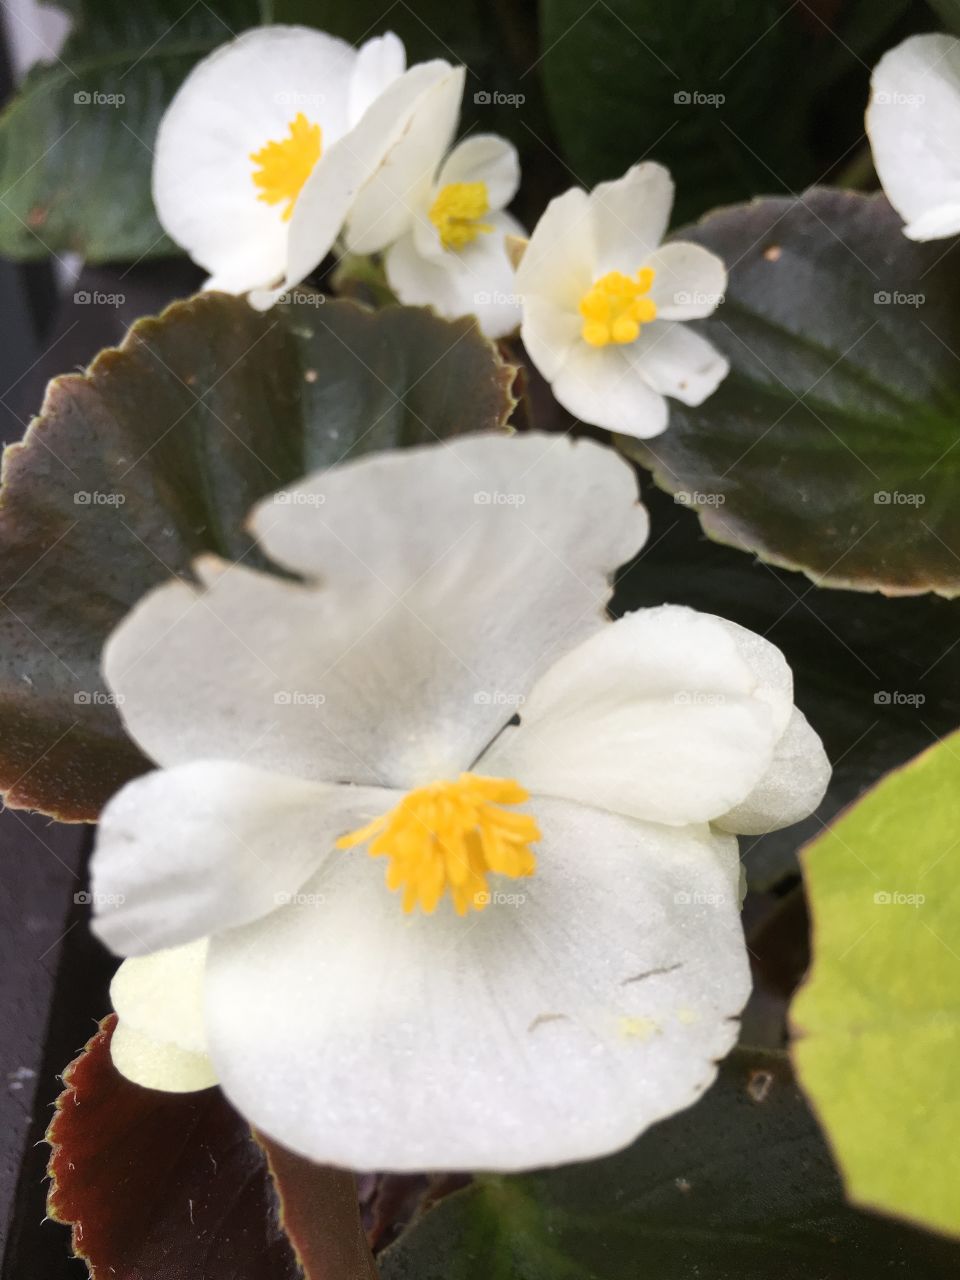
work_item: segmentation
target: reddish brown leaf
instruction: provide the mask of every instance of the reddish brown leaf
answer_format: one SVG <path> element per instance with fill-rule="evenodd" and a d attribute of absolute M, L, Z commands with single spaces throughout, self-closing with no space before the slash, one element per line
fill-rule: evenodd
<path fill-rule="evenodd" d="M 108 1047 L 117 1018 L 109 1016 L 64 1074 L 65 1087 L 46 1137 L 52 1148 L 48 1215 L 72 1227 L 73 1252 L 86 1260 L 94 1280 L 324 1280 L 375 1280 L 376 1272 L 362 1233 L 353 1175 L 314 1165 L 262 1139 L 262 1147 L 217 1088 L 180 1096 L 144 1089 L 124 1079 L 113 1066 Z"/>

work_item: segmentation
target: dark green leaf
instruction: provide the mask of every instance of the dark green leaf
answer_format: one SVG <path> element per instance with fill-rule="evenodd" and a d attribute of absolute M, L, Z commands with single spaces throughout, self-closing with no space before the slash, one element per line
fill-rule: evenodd
<path fill-rule="evenodd" d="M 762 192 L 792 190 L 816 180 L 843 160 L 862 137 L 862 104 L 866 102 L 869 67 L 885 46 L 886 34 L 907 5 L 905 0 L 876 5 L 875 0 L 793 4 L 786 0 L 715 0 L 710 4 L 666 4 L 659 0 L 611 0 L 585 7 L 579 0 L 543 0 L 542 76 L 556 131 L 576 182 L 586 186 L 617 177 L 641 158 L 657 159 L 673 170 L 678 186 L 677 218 L 687 220 L 717 205 Z M 814 111 L 823 116 L 844 80 L 854 76 L 853 93 L 843 83 L 838 98 L 843 107 L 814 130 Z"/>
<path fill-rule="evenodd" d="M 150 191 L 152 148 L 161 112 L 193 64 L 241 29 L 258 22 L 258 0 L 226 0 L 214 6 L 183 0 L 160 0 L 131 4 L 116 0 L 79 0 L 71 6 L 76 25 L 57 60 L 34 67 L 0 119 L 0 254 L 28 259 L 75 249 L 90 262 L 139 258 L 174 251 L 155 219 Z"/>
<path fill-rule="evenodd" d="M 658 1125 L 626 1151 L 607 1159 L 524 1176 L 487 1178 L 439 1203 L 381 1257 L 382 1280 L 693 1280 L 876 1280 L 879 1275 L 904 1274 L 915 1280 L 945 1280 L 957 1272 L 960 1248 L 855 1211 L 844 1204 L 840 1182 L 819 1132 L 794 1083 L 784 1056 L 738 1049 L 723 1064 L 718 1082 L 695 1107 Z M 571 1106 L 589 1106 L 589 1098 L 571 1100 Z"/>
<path fill-rule="evenodd" d="M 960 0 L 928 0 L 931 6 L 940 18 L 947 30 L 960 35 Z"/>
<path fill-rule="evenodd" d="M 620 440 L 623 447 L 653 470 L 657 483 L 695 508 L 709 537 L 758 554 L 769 562 L 801 569 L 817 583 L 902 595 L 935 591 L 949 597 L 960 591 L 960 257 L 956 243 L 915 244 L 903 237 L 900 220 L 883 198 L 817 189 L 800 200 L 772 199 L 721 211 L 683 234 L 717 252 L 731 268 L 726 301 L 704 328 L 730 359 L 732 371 L 716 393 L 696 409 L 672 401 L 670 426 L 663 435 L 647 442 Z"/>
<path fill-rule="evenodd" d="M 86 375 L 57 378 L 23 443 L 6 451 L 0 497 L 0 646 L 0 782 L 9 805 L 41 809 L 66 820 L 92 820 L 113 790 L 146 765 L 122 731 L 116 709 L 107 703 L 99 670 L 100 650 L 109 631 L 148 588 L 171 574 L 187 575 L 192 557 L 205 550 L 256 562 L 241 525 L 255 500 L 306 473 L 360 452 L 426 441 L 504 424 L 513 404 L 510 388 L 514 373 L 468 320 L 448 324 L 425 310 L 395 307 L 376 313 L 302 292 L 298 301 L 262 316 L 239 299 L 207 294 L 172 306 L 159 318 L 136 323 L 121 348 L 101 353 Z"/>

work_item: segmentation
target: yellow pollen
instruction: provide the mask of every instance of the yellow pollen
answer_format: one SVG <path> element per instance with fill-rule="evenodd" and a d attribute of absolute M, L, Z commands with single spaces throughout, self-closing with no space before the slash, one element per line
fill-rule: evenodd
<path fill-rule="evenodd" d="M 458 914 L 484 909 L 490 901 L 487 877 L 490 873 L 516 878 L 532 876 L 537 862 L 529 846 L 542 836 L 533 816 L 510 811 L 502 806 L 520 804 L 529 799 L 528 792 L 513 779 L 490 778 L 466 772 L 456 780 L 438 781 L 409 792 L 392 811 L 337 840 L 338 849 L 350 849 L 369 841 L 369 856 L 390 858 L 385 881 L 390 890 L 403 889 L 403 910 L 410 914 L 418 905 L 427 915 L 433 912 L 445 891 L 449 890 Z"/>
<path fill-rule="evenodd" d="M 657 304 L 648 296 L 656 273 L 649 267 L 643 267 L 631 278 L 617 271 L 611 271 L 596 281 L 580 300 L 579 309 L 584 319 L 581 332 L 583 338 L 590 346 L 603 347 L 610 343 L 625 344 L 633 342 L 639 335 L 642 324 L 652 322 L 657 316 Z"/>
<path fill-rule="evenodd" d="M 479 233 L 490 233 L 493 229 L 492 225 L 478 221 L 490 210 L 486 184 L 480 181 L 447 184 L 440 190 L 429 211 L 429 218 L 438 231 L 443 247 L 448 250 L 460 249 L 474 240 Z"/>
<path fill-rule="evenodd" d="M 258 151 L 250 154 L 249 158 L 256 167 L 252 175 L 253 184 L 260 189 L 257 199 L 273 205 L 286 201 L 286 206 L 282 213 L 282 219 L 288 222 L 301 189 L 320 158 L 322 150 L 322 133 L 320 125 L 310 122 L 301 111 L 288 126 L 290 136 L 278 141 L 269 141 Z"/>

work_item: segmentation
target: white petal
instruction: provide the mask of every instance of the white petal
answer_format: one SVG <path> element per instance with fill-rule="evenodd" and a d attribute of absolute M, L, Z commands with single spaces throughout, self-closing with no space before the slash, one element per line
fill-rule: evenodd
<path fill-rule="evenodd" d="M 936 206 L 923 212 L 914 220 L 903 227 L 904 236 L 916 241 L 923 241 L 948 237 L 960 234 L 960 198 L 952 202 Z"/>
<path fill-rule="evenodd" d="M 746 834 L 760 834 L 792 825 L 807 816 L 816 809 L 825 794 L 831 774 L 831 766 L 820 739 L 799 710 L 794 710 L 786 729 L 777 744 L 772 764 L 750 795 L 721 818 L 715 820 L 715 825 L 724 830 Z"/>
<path fill-rule="evenodd" d="M 92 865 L 92 885 L 95 910 L 94 932 L 114 953 L 139 957 L 257 919 L 291 898 L 331 851 L 336 838 L 394 805 L 396 796 L 367 789 L 312 783 L 263 771 L 243 763 L 206 760 L 152 773 L 131 782 L 111 799 L 100 819 Z"/>
<path fill-rule="evenodd" d="M 675 241 L 660 247 L 643 265 L 653 268 L 656 273 L 650 295 L 656 304 L 659 318 L 666 320 L 687 320 L 706 317 L 714 311 L 721 301 L 727 285 L 727 272 L 722 260 L 702 246 L 687 242 Z"/>
<path fill-rule="evenodd" d="M 654 391 L 671 396 L 688 405 L 699 405 L 711 395 L 729 372 L 729 362 L 707 340 L 680 321 L 658 321 L 644 326 L 638 339 L 623 348 L 632 365 Z"/>
<path fill-rule="evenodd" d="M 461 67 L 450 71 L 419 98 L 404 122 L 404 128 L 383 160 L 365 183 L 351 206 L 345 230 L 346 245 L 349 251 L 366 254 L 383 250 L 407 230 L 428 199 L 435 175 L 456 131 L 466 71 Z"/>
<path fill-rule="evenodd" d="M 125 1078 L 143 1087 L 174 1093 L 195 1092 L 215 1085 L 217 1081 L 213 1065 L 205 1054 L 188 1052 L 166 1042 L 155 1040 L 120 1021 L 115 1027 L 110 1044 L 111 1057 L 114 1065 Z"/>
<path fill-rule="evenodd" d="M 550 202 L 531 235 L 516 273 L 517 287 L 525 300 L 541 299 L 563 312 L 577 316 L 579 303 L 596 276 L 596 252 L 590 200 L 586 192 L 578 188 L 573 188 Z"/>
<path fill-rule="evenodd" d="M 289 226 L 285 277 L 275 288 L 251 293 L 250 304 L 264 311 L 318 266 L 332 248 L 347 215 L 367 183 L 380 181 L 376 175 L 392 173 L 398 157 L 406 153 L 411 133 L 417 135 L 412 122 L 441 95 L 459 94 L 463 70 L 454 70 L 445 62 L 439 60 L 416 65 L 397 79 L 370 105 L 358 124 L 324 154 L 300 192 Z"/>
<path fill-rule="evenodd" d="M 619 180 L 599 184 L 590 195 L 590 203 L 594 242 L 596 246 L 596 275 L 602 275 L 615 270 L 631 276 L 644 265 L 660 244 L 668 226 L 673 201 L 674 187 L 670 174 L 664 167 L 654 162 L 644 162 L 633 167 Z"/>
<path fill-rule="evenodd" d="M 496 900 L 476 917 L 458 918 L 445 902 L 433 916 L 406 915 L 383 883 L 383 868 L 361 853 L 357 863 L 333 862 L 311 885 L 326 898 L 321 908 L 285 908 L 264 921 L 213 940 L 207 974 L 207 1016 L 212 1056 L 227 1096 L 254 1125 L 313 1160 L 356 1168 L 511 1170 L 591 1158 L 622 1147 L 650 1124 L 693 1103 L 715 1077 L 715 1062 L 736 1039 L 736 1020 L 751 985 L 731 872 L 734 842 L 718 843 L 702 829 L 664 829 L 563 803 L 542 801 L 536 811 L 543 833 L 536 875 L 496 886 L 520 901 Z"/>
<path fill-rule="evenodd" d="M 769 767 L 780 730 L 767 693 L 723 621 L 677 605 L 637 611 L 602 629 L 558 661 L 539 681 L 520 710 L 520 726 L 508 727 L 476 765 L 479 773 L 516 778 L 533 793 L 573 799 L 637 818 L 674 825 L 716 819 L 748 796 Z"/>
<path fill-rule="evenodd" d="M 514 197 L 520 182 L 520 163 L 516 148 L 504 138 L 496 135 L 474 134 L 457 144 L 443 162 L 436 178 L 437 189 L 453 183 L 483 182 L 486 187 L 490 209 L 496 211 L 504 209 Z"/>
<path fill-rule="evenodd" d="M 173 582 L 150 593 L 116 629 L 105 648 L 104 671 L 128 729 L 152 758 L 166 764 L 206 758 L 239 759 L 300 778 L 406 787 L 467 768 L 508 719 L 542 668 L 599 626 L 613 570 L 634 555 L 646 536 L 647 515 L 637 502 L 635 475 L 614 452 L 590 442 L 533 434 L 518 437 L 474 434 L 451 443 L 372 455 L 321 474 L 257 508 L 252 525 L 271 558 L 324 583 L 320 590 L 206 559 L 197 564 L 207 590 Z"/>
<path fill-rule="evenodd" d="M 551 382 L 556 379 L 573 352 L 584 345 L 581 334 L 583 323 L 582 317 L 575 311 L 557 306 L 553 301 L 536 295 L 532 296 L 520 294 L 523 313 L 521 337 L 528 355 L 543 377 Z"/>
<path fill-rule="evenodd" d="M 502 212 L 488 216 L 485 221 L 494 230 L 479 235 L 475 241 L 460 250 L 441 250 L 437 256 L 425 257 L 419 252 L 415 235 L 410 231 L 387 250 L 385 265 L 388 282 L 400 301 L 408 305 L 430 305 L 441 315 L 452 319 L 471 314 L 476 315 L 482 332 L 490 338 L 502 337 L 514 331 L 520 323 L 521 311 L 512 268 L 504 244 L 506 235 L 524 235 L 524 230 L 510 215 Z"/>
<path fill-rule="evenodd" d="M 891 203 L 909 225 L 908 234 L 915 239 L 928 239 L 953 234 L 960 229 L 960 152 L 956 143 L 960 133 L 960 41 L 945 34 L 914 35 L 884 55 L 873 72 L 866 124 L 878 176 Z"/>
<path fill-rule="evenodd" d="M 657 435 L 667 427 L 668 408 L 662 395 L 655 391 L 639 366 L 630 360 L 627 347 L 611 345 L 595 349 L 579 339 L 567 354 L 551 385 L 554 396 L 563 407 L 582 421 L 605 429 L 643 438 Z"/>
<path fill-rule="evenodd" d="M 215 277 L 217 286 L 237 292 L 272 283 L 284 271 L 289 223 L 282 220 L 283 206 L 259 201 L 251 155 L 270 141 L 286 138 L 290 123 L 300 111 L 322 128 L 324 149 L 330 148 L 345 131 L 349 81 L 356 55 L 349 43 L 304 27 L 270 26 L 253 29 L 215 51 L 190 72 L 162 118 L 155 145 L 153 194 L 158 216 L 167 233 Z"/>
<path fill-rule="evenodd" d="M 203 978 L 209 946 L 205 938 L 184 946 L 125 961 L 114 976 L 110 989 L 110 998 L 123 1030 L 119 1038 L 115 1032 L 111 1048 L 113 1061 L 123 1075 L 149 1087 L 180 1091 L 204 1088 L 216 1081 L 207 1056 L 207 1043 L 203 1012 Z"/>
<path fill-rule="evenodd" d="M 406 66 L 406 54 L 402 40 L 390 31 L 367 41 L 359 48 L 349 87 L 348 115 L 350 126 L 355 125 L 378 96 L 405 72 Z"/>
<path fill-rule="evenodd" d="M 793 674 L 780 649 L 764 637 L 728 619 L 706 614 L 712 621 L 721 624 L 735 644 L 739 656 L 749 667 L 756 683 L 753 696 L 761 700 L 769 708 L 775 733 L 779 736 L 785 732 L 793 714 Z"/>

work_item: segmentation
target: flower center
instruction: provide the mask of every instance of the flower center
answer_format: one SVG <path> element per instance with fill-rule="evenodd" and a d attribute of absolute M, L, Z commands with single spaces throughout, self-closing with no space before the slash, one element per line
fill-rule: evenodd
<path fill-rule="evenodd" d="M 481 233 L 490 233 L 493 229 L 492 225 L 482 223 L 478 220 L 490 211 L 486 184 L 481 181 L 446 184 L 440 191 L 429 210 L 429 218 L 438 231 L 443 247 L 448 250 L 459 249 L 470 243 Z"/>
<path fill-rule="evenodd" d="M 310 122 L 301 111 L 288 126 L 289 136 L 278 141 L 268 141 L 259 151 L 251 153 L 249 157 L 256 167 L 252 175 L 253 184 L 260 189 L 257 199 L 272 205 L 287 201 L 282 217 L 285 222 L 289 220 L 300 191 L 321 156 L 322 148 L 322 133 L 320 125 Z"/>
<path fill-rule="evenodd" d="M 466 772 L 456 780 L 438 781 L 409 792 L 391 812 L 337 840 L 337 849 L 351 849 L 370 840 L 369 855 L 389 857 L 386 881 L 389 890 L 403 889 L 403 910 L 410 914 L 417 905 L 427 914 L 432 913 L 446 890 L 450 891 L 457 913 L 463 916 L 469 909 L 482 910 L 489 903 L 488 872 L 515 878 L 533 875 L 536 863 L 529 846 L 542 837 L 534 817 L 528 814 L 512 812 L 501 806 L 523 804 L 530 796 L 516 780 L 486 777 Z"/>
<path fill-rule="evenodd" d="M 629 344 L 639 336 L 641 325 L 653 321 L 657 314 L 656 304 L 648 295 L 656 273 L 649 266 L 637 271 L 635 278 L 631 278 L 617 271 L 611 271 L 596 281 L 580 300 L 579 309 L 584 319 L 581 332 L 583 338 L 590 346 L 603 347 L 610 343 Z"/>

